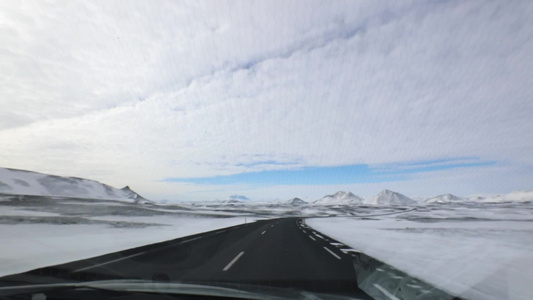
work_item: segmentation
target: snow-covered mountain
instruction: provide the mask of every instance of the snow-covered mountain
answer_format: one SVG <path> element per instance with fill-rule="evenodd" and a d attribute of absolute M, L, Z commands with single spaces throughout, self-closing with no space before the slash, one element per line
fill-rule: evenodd
<path fill-rule="evenodd" d="M 388 190 L 385 189 L 375 196 L 367 201 L 366 204 L 379 205 L 400 205 L 404 206 L 411 205 L 416 205 L 417 203 L 416 201 L 406 196 L 399 193 Z"/>
<path fill-rule="evenodd" d="M 230 201 L 235 200 L 240 202 L 241 201 L 245 201 L 249 200 L 249 198 L 243 195 L 230 195 L 226 201 Z"/>
<path fill-rule="evenodd" d="M 95 199 L 118 200 L 139 203 L 152 202 L 144 198 L 132 190 L 127 186 L 121 189 L 115 188 L 97 181 L 74 177 L 65 177 L 40 173 L 29 171 L 4 168 L 0 168 L 0 193 L 8 194 L 25 195 L 50 196 Z"/>
<path fill-rule="evenodd" d="M 283 204 L 286 204 L 294 206 L 299 206 L 308 204 L 309 203 L 305 201 L 300 198 L 296 197 L 297 198 L 293 198 L 288 200 Z"/>
<path fill-rule="evenodd" d="M 141 196 L 130 188 L 129 186 L 125 186 L 125 187 L 120 189 L 125 195 L 127 199 L 133 199 L 135 203 L 139 203 L 154 202 Z"/>
<path fill-rule="evenodd" d="M 320 199 L 314 201 L 313 204 L 318 205 L 359 205 L 363 203 L 363 199 L 357 196 L 350 192 L 343 191 L 339 191 L 336 193 L 331 195 L 327 195 Z"/>
<path fill-rule="evenodd" d="M 438 196 L 427 199 L 423 202 L 428 203 L 447 203 L 460 202 L 466 200 L 462 198 L 451 194 L 444 194 Z"/>

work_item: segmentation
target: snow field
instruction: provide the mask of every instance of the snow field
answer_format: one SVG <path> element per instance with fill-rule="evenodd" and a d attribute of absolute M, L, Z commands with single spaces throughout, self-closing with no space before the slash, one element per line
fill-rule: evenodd
<path fill-rule="evenodd" d="M 114 218 L 118 221 L 122 220 L 142 222 L 162 223 L 168 226 L 152 226 L 141 228 L 115 228 L 105 225 L 67 225 L 33 224 L 0 225 L 0 276 L 24 272 L 37 268 L 83 259 L 153 243 L 160 242 L 225 227 L 237 225 L 244 223 L 244 218 L 205 218 L 145 217 L 139 218 L 127 217 L 125 218 Z M 101 218 L 109 220 L 113 218 Z"/>
<path fill-rule="evenodd" d="M 533 277 L 533 221 L 515 221 L 501 222 L 487 221 L 471 222 L 467 221 L 422 223 L 392 218 L 379 220 L 365 220 L 349 218 L 316 218 L 305 221 L 308 225 L 354 248 L 453 294 L 469 299 L 489 300 L 516 299 L 533 299 L 533 290 L 530 285 Z"/>

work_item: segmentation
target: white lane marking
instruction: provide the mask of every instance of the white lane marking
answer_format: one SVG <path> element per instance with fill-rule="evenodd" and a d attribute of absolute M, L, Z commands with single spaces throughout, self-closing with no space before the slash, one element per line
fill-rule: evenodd
<path fill-rule="evenodd" d="M 314 237 L 310 236 L 309 237 L 314 241 L 316 241 L 316 239 Z"/>
<path fill-rule="evenodd" d="M 350 249 L 340 249 L 343 253 L 347 254 L 351 254 L 362 253 L 358 250 L 357 250 L 349 248 Z"/>
<path fill-rule="evenodd" d="M 196 240 L 200 239 L 203 237 L 195 237 L 197 238 L 193 238 L 182 242 L 179 244 L 183 244 Z"/>
<path fill-rule="evenodd" d="M 343 243 L 333 242 L 334 243 L 330 243 L 330 245 L 337 247 L 337 248 L 345 246 Z"/>
<path fill-rule="evenodd" d="M 303 231 L 302 229 L 303 233 L 307 233 L 304 229 Z"/>
<path fill-rule="evenodd" d="M 324 246 L 323 248 L 326 250 L 332 255 L 338 259 L 341 259 L 341 257 L 336 254 L 326 247 Z"/>
<path fill-rule="evenodd" d="M 314 235 L 319 238 L 324 240 L 324 237 L 316 232 L 313 232 Z"/>
<path fill-rule="evenodd" d="M 379 290 L 386 296 L 390 299 L 393 300 L 400 300 L 400 299 L 396 297 L 378 284 L 373 284 L 375 288 L 376 287 Z"/>
<path fill-rule="evenodd" d="M 266 232 L 266 230 L 262 232 L 261 235 L 265 234 Z"/>
<path fill-rule="evenodd" d="M 227 264 L 223 270 L 224 271 L 226 271 L 231 268 L 234 263 L 244 254 L 244 251 L 241 252 L 231 261 Z"/>
<path fill-rule="evenodd" d="M 124 260 L 145 254 L 145 252 L 141 252 L 136 254 L 124 257 L 106 262 L 99 264 L 94 265 L 79 269 L 73 271 L 73 273 L 79 272 L 102 266 L 116 262 Z"/>

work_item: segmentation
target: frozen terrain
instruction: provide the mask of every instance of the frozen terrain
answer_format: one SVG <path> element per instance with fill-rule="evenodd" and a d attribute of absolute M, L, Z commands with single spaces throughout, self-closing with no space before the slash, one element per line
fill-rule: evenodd
<path fill-rule="evenodd" d="M 0 276 L 28 271 L 37 268 L 86 258 L 139 246 L 172 239 L 207 231 L 253 221 L 257 219 L 307 215 L 312 216 L 339 215 L 340 208 L 318 210 L 311 207 L 302 207 L 285 204 L 281 205 L 273 203 L 252 203 L 235 200 L 206 203 L 174 204 L 159 205 L 149 202 L 132 202 L 101 199 L 85 199 L 77 197 L 64 197 L 0 194 Z"/>
<path fill-rule="evenodd" d="M 533 291 L 528 285 L 533 275 L 533 204 L 521 198 L 516 202 L 481 202 L 457 201 L 410 206 L 390 205 L 315 205 L 309 204 L 293 205 L 292 201 L 281 203 L 259 203 L 243 201 L 156 205 L 149 203 L 142 204 L 98 199 L 5 195 L 0 195 L 0 276 L 27 271 L 35 268 L 82 259 L 116 251 L 261 219 L 294 216 L 308 217 L 307 223 L 318 230 L 365 253 L 449 292 L 470 299 L 533 299 Z"/>
<path fill-rule="evenodd" d="M 22 272 L 37 268 L 91 257 L 103 254 L 189 235 L 235 225 L 254 220 L 249 214 L 241 214 L 207 211 L 194 213 L 188 208 L 180 206 L 167 206 L 163 207 L 147 204 L 140 204 L 118 201 L 72 198 L 59 198 L 40 196 L 19 196 L 0 194 L 0 272 L 0 276 Z"/>
<path fill-rule="evenodd" d="M 234 195 L 223 201 L 158 205 L 143 198 L 128 188 L 116 189 L 98 182 L 81 178 L 61 177 L 31 172 L 0 168 L 0 276 L 85 258 L 261 219 L 285 217 L 306 217 L 310 226 L 352 247 L 451 293 L 470 299 L 533 299 L 530 280 L 533 276 L 533 191 L 519 191 L 502 195 L 480 195 L 464 197 L 447 194 L 426 198 L 412 198 L 386 189 L 374 197 L 364 199 L 350 192 L 337 192 L 314 201 L 295 198 L 279 202 L 254 202 L 243 196 Z"/>
<path fill-rule="evenodd" d="M 129 228 L 123 218 L 102 218 L 107 222 L 88 224 L 76 224 L 62 225 L 46 223 L 33 224 L 29 223 L 14 225 L 0 224 L 0 238 L 2 242 L 0 246 L 0 276 L 23 272 L 38 268 L 92 257 L 108 253 L 172 239 L 212 230 L 244 223 L 244 218 L 224 218 L 220 219 L 187 217 L 179 218 L 163 217 L 133 218 L 137 224 L 131 224 Z M 139 221 L 152 222 L 157 221 L 159 226 L 141 225 Z M 121 221 L 123 226 L 110 226 L 105 223 L 115 224 Z M 35 214 L 33 218 L 39 218 L 40 214 Z"/>
<path fill-rule="evenodd" d="M 525 299 L 533 299 L 533 290 L 530 284 L 533 277 L 533 207 L 529 201 L 525 203 L 492 203 L 438 204 L 419 207 L 413 210 L 402 211 L 392 208 L 387 210 L 375 208 L 371 210 L 361 209 L 357 217 L 317 218 L 307 220 L 308 225 L 352 247 L 451 293 L 462 296 L 466 299 Z"/>

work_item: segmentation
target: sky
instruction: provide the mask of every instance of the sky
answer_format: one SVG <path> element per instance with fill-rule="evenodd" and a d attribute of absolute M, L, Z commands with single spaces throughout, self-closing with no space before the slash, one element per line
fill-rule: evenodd
<path fill-rule="evenodd" d="M 97 180 L 117 187 L 128 185 L 146 198 L 194 201 L 224 199 L 236 193 L 255 200 L 287 199 L 298 196 L 310 201 L 343 189 L 367 198 L 386 188 L 411 196 L 433 196 L 445 193 L 464 195 L 533 190 L 533 1 L 185 1 L 0 1 L 0 166 Z"/>

